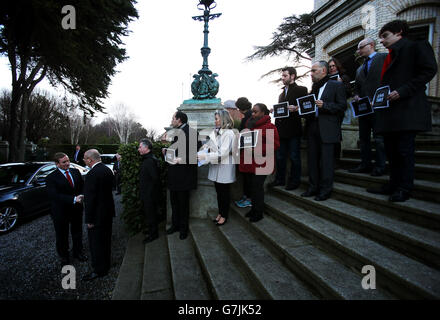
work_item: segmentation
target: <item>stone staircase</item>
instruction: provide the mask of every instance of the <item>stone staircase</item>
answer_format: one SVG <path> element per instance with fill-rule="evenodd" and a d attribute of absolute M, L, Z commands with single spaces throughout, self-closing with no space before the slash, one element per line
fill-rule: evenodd
<path fill-rule="evenodd" d="M 301 187 L 293 191 L 287 191 L 279 187 L 268 190 L 265 196 L 266 211 L 265 218 L 257 223 L 250 223 L 244 216 L 248 209 L 241 209 L 231 206 L 230 219 L 226 225 L 217 228 L 211 221 L 217 212 L 209 212 L 210 219 L 191 219 L 190 224 L 190 236 L 184 241 L 179 240 L 178 233 L 166 236 L 162 223 L 160 239 L 146 245 L 142 245 L 142 236 L 138 235 L 130 239 L 113 295 L 113 299 L 151 300 L 160 299 L 195 300 L 248 300 L 267 299 L 284 300 L 347 299 L 351 300 L 390 299 L 440 299 L 440 139 L 417 140 L 417 162 L 415 187 L 413 198 L 403 203 L 390 203 L 385 196 L 369 194 L 365 191 L 365 187 L 378 186 L 386 181 L 388 177 L 372 177 L 368 175 L 348 173 L 345 168 L 354 167 L 359 161 L 359 150 L 344 150 L 341 162 L 343 168 L 336 171 L 333 195 L 328 201 L 320 202 L 299 196 L 307 187 L 307 179 L 303 178 Z M 374 267 L 376 278 L 376 289 L 365 290 L 362 286 L 364 265 Z"/>

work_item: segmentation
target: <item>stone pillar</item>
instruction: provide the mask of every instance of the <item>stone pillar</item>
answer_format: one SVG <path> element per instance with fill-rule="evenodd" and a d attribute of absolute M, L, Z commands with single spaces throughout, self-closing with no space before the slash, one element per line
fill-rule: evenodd
<path fill-rule="evenodd" d="M 208 179 L 209 165 L 205 165 L 198 168 L 198 184 L 197 189 L 191 192 L 190 201 L 190 218 L 208 218 L 208 211 L 217 210 L 217 202 L 216 193 L 213 182 Z M 197 100 L 189 99 L 191 100 L 185 100 L 181 106 L 177 109 L 187 114 L 188 118 L 188 124 L 193 128 L 199 131 L 203 129 L 214 128 L 215 124 L 215 111 L 224 107 L 221 102 L 221 99 Z M 169 199 L 169 190 L 167 193 L 167 219 L 168 223 L 171 223 L 171 207 Z"/>

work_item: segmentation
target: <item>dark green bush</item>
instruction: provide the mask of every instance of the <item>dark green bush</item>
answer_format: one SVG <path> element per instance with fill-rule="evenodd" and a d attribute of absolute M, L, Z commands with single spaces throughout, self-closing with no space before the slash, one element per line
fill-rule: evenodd
<path fill-rule="evenodd" d="M 138 142 L 125 145 L 121 145 L 117 152 L 121 155 L 122 179 L 122 183 L 121 188 L 123 209 L 122 218 L 130 235 L 134 235 L 140 232 L 145 232 L 146 228 L 139 193 L 139 173 L 141 162 L 142 161 L 138 151 Z M 166 217 L 166 178 L 165 161 L 161 149 L 168 146 L 160 142 L 153 142 L 153 154 L 159 159 L 161 178 L 161 189 L 159 201 L 159 207 L 158 212 L 160 221 Z"/>

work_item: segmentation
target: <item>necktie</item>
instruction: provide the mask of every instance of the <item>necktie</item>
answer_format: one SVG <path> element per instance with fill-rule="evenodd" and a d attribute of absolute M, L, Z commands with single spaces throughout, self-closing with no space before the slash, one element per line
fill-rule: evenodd
<path fill-rule="evenodd" d="M 381 75 L 381 82 L 383 77 L 383 76 L 388 67 L 391 63 L 392 62 L 392 58 L 391 53 L 392 53 L 392 49 L 389 49 L 389 52 L 385 59 L 382 70 Z"/>
<path fill-rule="evenodd" d="M 287 97 L 288 88 L 286 85 L 285 90 L 285 97 Z"/>
<path fill-rule="evenodd" d="M 66 169 L 65 174 L 67 179 L 72 188 L 74 187 L 73 182 L 69 174 L 69 171 L 67 170 Z"/>
<path fill-rule="evenodd" d="M 368 62 L 369 64 L 370 57 L 367 57 L 364 63 L 364 68 L 363 70 L 366 77 L 368 73 Z"/>

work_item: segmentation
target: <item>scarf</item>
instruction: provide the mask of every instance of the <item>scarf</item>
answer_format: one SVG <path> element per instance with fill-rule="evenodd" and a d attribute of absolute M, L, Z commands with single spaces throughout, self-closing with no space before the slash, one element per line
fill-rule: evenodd
<path fill-rule="evenodd" d="M 323 85 L 329 81 L 329 75 L 326 75 L 326 76 L 317 82 L 312 84 L 312 89 L 311 94 L 315 94 L 317 100 L 318 99 L 319 91 L 319 90 Z"/>

